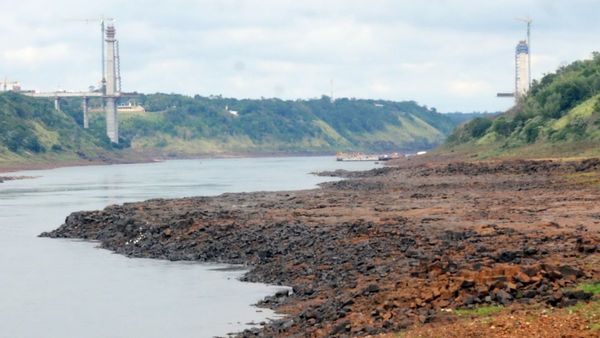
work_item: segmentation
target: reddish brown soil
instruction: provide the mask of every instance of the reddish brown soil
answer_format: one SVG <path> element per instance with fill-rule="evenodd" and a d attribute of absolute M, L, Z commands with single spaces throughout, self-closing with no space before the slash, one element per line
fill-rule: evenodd
<path fill-rule="evenodd" d="M 590 303 L 562 309 L 533 307 L 512 306 L 495 315 L 487 316 L 474 316 L 456 319 L 448 323 L 438 322 L 414 327 L 401 333 L 385 334 L 375 336 L 381 338 L 432 338 L 436 337 L 457 338 L 474 338 L 478 337 L 493 338 L 543 338 L 547 337 L 594 338 L 600 337 L 600 298 Z"/>
<path fill-rule="evenodd" d="M 241 336 L 359 336 L 404 332 L 413 336 L 450 337 L 475 337 L 482 335 L 493 337 L 520 337 L 522 333 L 542 337 L 588 337 L 594 334 L 583 322 L 568 314 L 556 316 L 556 321 L 537 316 L 534 332 L 515 324 L 510 314 L 500 315 L 494 328 L 479 319 L 465 325 L 450 310 L 487 305 L 565 307 L 590 299 L 591 294 L 570 290 L 580 282 L 600 281 L 600 160 L 592 160 L 562 163 L 557 161 L 514 161 L 479 163 L 432 161 L 427 163 L 410 160 L 395 163 L 390 167 L 363 173 L 334 173 L 346 176 L 346 180 L 324 184 L 322 189 L 295 192 L 226 194 L 217 197 L 151 201 L 109 207 L 103 211 L 72 214 L 64 225 L 45 236 L 82 238 L 100 240 L 105 247 L 130 256 L 240 263 L 253 267 L 244 279 L 293 286 L 294 295 L 280 294 L 265 300 L 264 304 L 290 315 L 287 319 L 266 325 L 262 330 L 246 331 Z"/>

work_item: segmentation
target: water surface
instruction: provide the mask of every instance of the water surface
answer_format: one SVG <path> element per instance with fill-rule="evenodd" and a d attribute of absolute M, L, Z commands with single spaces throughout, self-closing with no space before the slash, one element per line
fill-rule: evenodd
<path fill-rule="evenodd" d="M 339 169 L 360 170 L 373 168 L 373 162 L 337 162 L 331 157 L 289 157 L 273 158 L 179 160 L 158 163 L 60 168 L 40 171 L 23 171 L 10 174 L 38 177 L 34 179 L 10 181 L 0 184 L 0 337 L 55 337 L 59 338 L 78 337 L 210 337 L 243 330 L 249 322 L 259 322 L 277 316 L 271 311 L 250 306 L 280 288 L 263 284 L 243 283 L 237 280 L 244 271 L 223 271 L 220 265 L 129 258 L 96 248 L 96 244 L 82 241 L 38 238 L 39 233 L 57 228 L 72 211 L 101 209 L 107 205 L 156 198 L 169 198 L 239 192 L 314 188 L 318 182 L 332 179 L 309 175 L 314 171 Z"/>

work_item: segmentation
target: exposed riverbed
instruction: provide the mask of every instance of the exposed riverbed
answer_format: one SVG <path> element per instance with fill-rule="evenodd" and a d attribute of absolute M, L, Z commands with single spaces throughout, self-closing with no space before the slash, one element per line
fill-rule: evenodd
<path fill-rule="evenodd" d="M 264 305 L 289 315 L 261 329 L 244 331 L 240 337 L 343 337 L 401 333 L 409 337 L 424 337 L 406 330 L 422 328 L 433 331 L 431 337 L 480 337 L 482 332 L 491 337 L 598 337 L 591 331 L 594 316 L 581 314 L 569 317 L 553 317 L 552 324 L 530 325 L 512 336 L 490 328 L 468 329 L 466 324 L 460 325 L 456 311 L 481 307 L 505 308 L 507 312 L 539 308 L 538 315 L 591 300 L 594 292 L 582 290 L 584 284 L 595 285 L 600 279 L 600 197 L 598 190 L 600 159 L 569 161 L 550 161 L 511 160 L 475 163 L 423 157 L 397 161 L 386 167 L 358 173 L 337 170 L 323 175 L 344 177 L 348 179 L 323 184 L 321 189 L 231 194 L 218 196 L 152 200 L 109 207 L 97 211 L 72 213 L 59 228 L 42 235 L 57 238 L 97 239 L 106 248 L 129 257 L 146 257 L 198 262 L 225 262 L 252 266 L 243 280 L 292 286 L 294 293 L 280 292 L 264 301 Z M 531 313 L 521 312 L 518 322 L 531 321 Z M 452 333 L 439 326 L 451 326 Z"/>

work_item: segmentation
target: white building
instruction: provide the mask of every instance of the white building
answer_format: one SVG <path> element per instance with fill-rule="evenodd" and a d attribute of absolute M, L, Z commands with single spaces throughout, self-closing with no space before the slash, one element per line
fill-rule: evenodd
<path fill-rule="evenodd" d="M 530 81 L 529 76 L 529 47 L 526 41 L 520 41 L 516 48 L 516 53 L 515 57 L 516 65 L 515 93 L 515 98 L 517 99 L 525 95 L 529 90 L 529 85 Z"/>
<path fill-rule="evenodd" d="M 232 110 L 231 111 L 228 107 L 228 105 L 226 105 L 225 110 L 227 112 L 232 115 L 236 116 L 240 116 L 239 115 L 238 111 Z"/>

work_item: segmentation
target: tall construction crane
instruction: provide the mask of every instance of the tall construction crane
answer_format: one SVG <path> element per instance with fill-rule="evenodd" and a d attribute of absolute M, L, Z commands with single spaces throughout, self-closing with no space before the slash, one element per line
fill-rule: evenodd
<path fill-rule="evenodd" d="M 118 40 L 116 38 L 115 20 L 111 18 L 102 17 L 98 19 L 74 20 L 63 20 L 66 21 L 76 21 L 88 23 L 93 22 L 100 22 L 101 34 L 101 50 L 102 86 L 101 90 L 95 90 L 91 87 L 89 91 L 69 92 L 65 91 L 43 92 L 32 91 L 24 94 L 32 97 L 49 98 L 54 98 L 55 106 L 55 110 L 60 110 L 60 100 L 66 98 L 82 98 L 83 118 L 83 124 L 84 128 L 88 128 L 89 124 L 88 113 L 88 100 L 91 98 L 98 98 L 102 101 L 103 109 L 106 114 L 106 133 L 111 142 L 118 144 L 119 140 L 117 112 L 118 112 L 118 100 L 123 97 L 132 96 L 132 94 L 121 92 L 121 80 L 120 73 Z"/>
<path fill-rule="evenodd" d="M 514 97 L 517 103 L 519 100 L 520 96 L 524 95 L 531 87 L 532 82 L 531 69 L 531 28 L 532 20 L 529 16 L 525 18 L 515 18 L 515 20 L 526 23 L 527 27 L 527 33 L 526 40 L 518 43 L 515 53 L 515 88 L 514 92 L 503 92 L 497 93 L 497 97 Z M 526 73 L 527 75 L 527 79 L 523 78 Z"/>
<path fill-rule="evenodd" d="M 531 30 L 531 26 L 532 20 L 529 16 L 525 18 L 516 18 L 517 21 L 520 21 L 526 23 L 527 27 L 527 36 L 526 40 L 528 48 L 528 55 L 529 53 L 528 60 L 528 73 L 529 87 L 531 87 L 531 83 L 532 79 L 531 74 L 531 56 L 532 58 L 531 49 L 531 34 L 530 36 Z"/>
<path fill-rule="evenodd" d="M 116 19 L 102 16 L 100 18 L 90 19 L 82 19 L 66 20 L 64 21 L 75 22 L 93 23 L 100 22 L 101 42 L 101 92 L 106 95 L 106 73 L 105 66 L 106 68 L 105 51 L 105 38 L 106 24 L 110 24 L 115 22 Z M 120 87 L 120 81 L 119 82 L 119 89 Z M 118 79 L 120 80 L 120 74 Z"/>

